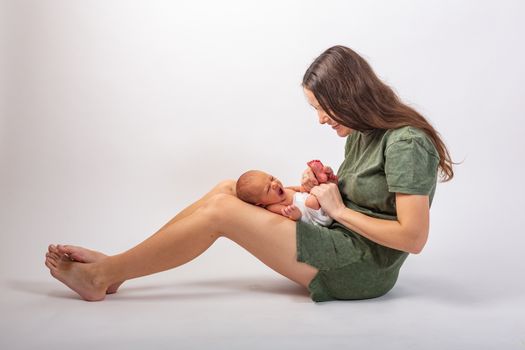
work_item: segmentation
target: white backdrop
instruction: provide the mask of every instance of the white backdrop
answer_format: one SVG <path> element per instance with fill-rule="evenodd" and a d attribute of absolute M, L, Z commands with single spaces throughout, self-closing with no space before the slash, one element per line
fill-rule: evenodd
<path fill-rule="evenodd" d="M 0 133 L 0 242 L 3 248 L 0 263 L 2 277 L 48 278 L 43 262 L 47 243 L 73 243 L 115 253 L 141 241 L 222 179 L 235 178 L 247 169 L 258 168 L 275 174 L 286 184 L 297 184 L 306 161 L 317 157 L 336 169 L 342 160 L 344 142 L 330 128 L 320 126 L 300 87 L 302 76 L 313 59 L 328 47 L 339 44 L 353 48 L 368 60 L 377 74 L 397 91 L 402 99 L 423 113 L 442 135 L 456 161 L 462 161 L 452 182 L 438 185 L 431 213 L 431 233 L 425 251 L 408 259 L 402 273 L 431 274 L 452 293 L 463 293 L 464 298 L 505 298 L 523 294 L 525 287 L 518 277 L 525 269 L 522 253 L 525 242 L 522 218 L 524 192 L 521 180 L 523 174 L 525 57 L 523 44 L 525 4 L 521 1 L 175 1 L 63 1 L 9 1 L 2 3 L 2 77 Z M 206 275 L 210 267 L 251 272 L 267 269 L 234 244 L 222 239 L 190 267 Z M 477 287 L 465 292 L 461 284 Z"/>

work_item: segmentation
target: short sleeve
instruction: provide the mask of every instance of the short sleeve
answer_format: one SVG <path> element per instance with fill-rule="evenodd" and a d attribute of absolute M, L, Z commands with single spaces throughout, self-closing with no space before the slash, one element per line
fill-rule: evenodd
<path fill-rule="evenodd" d="M 439 158 L 436 153 L 430 152 L 423 144 L 431 142 L 426 142 L 417 138 L 408 138 L 410 139 L 401 140 L 394 142 L 385 149 L 385 173 L 389 192 L 396 192 L 410 194 L 429 195 L 435 187 L 437 180 Z"/>

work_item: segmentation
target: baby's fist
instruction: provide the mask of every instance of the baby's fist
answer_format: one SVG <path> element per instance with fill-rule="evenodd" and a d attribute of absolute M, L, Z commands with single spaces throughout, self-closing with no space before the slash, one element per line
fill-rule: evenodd
<path fill-rule="evenodd" d="M 301 216 L 301 213 L 299 209 L 293 204 L 286 206 L 281 210 L 282 215 L 286 217 L 288 217 L 294 220 L 298 220 Z"/>

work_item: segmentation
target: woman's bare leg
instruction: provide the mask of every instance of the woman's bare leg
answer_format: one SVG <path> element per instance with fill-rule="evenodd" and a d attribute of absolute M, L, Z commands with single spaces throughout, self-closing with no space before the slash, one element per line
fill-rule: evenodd
<path fill-rule="evenodd" d="M 317 268 L 296 261 L 296 243 L 295 222 L 273 213 L 241 201 L 232 195 L 218 194 L 209 199 L 193 213 L 164 227 L 155 234 L 137 246 L 121 254 L 113 256 L 96 263 L 86 264 L 71 262 L 54 261 L 46 262 L 53 275 L 87 300 L 103 300 L 107 286 L 120 280 L 130 279 L 166 270 L 186 263 L 202 253 L 220 236 L 227 237 L 242 246 L 268 266 L 290 279 L 306 287 L 317 273 Z"/>
<path fill-rule="evenodd" d="M 100 252 L 77 246 L 71 245 L 54 245 L 52 244 L 48 246 L 48 252 L 45 257 L 53 257 L 55 260 L 60 259 L 67 259 L 83 263 L 90 263 L 97 262 L 103 259 L 109 257 L 105 254 Z M 109 286 L 105 294 L 112 294 L 116 293 L 120 285 L 125 281 L 121 281 Z"/>
<path fill-rule="evenodd" d="M 73 245 L 49 245 L 46 257 L 52 257 L 56 260 L 61 255 L 78 262 L 87 263 L 92 263 L 97 262 L 107 257 L 108 256 L 100 252 Z M 180 212 L 161 228 L 162 229 L 175 222 L 190 215 L 203 205 L 206 201 L 215 195 L 221 193 L 225 194 L 236 195 L 235 187 L 236 185 L 236 180 L 223 180 L 210 191 L 201 198 Z M 115 293 L 124 281 L 118 281 L 108 287 L 106 293 L 111 294 Z"/>

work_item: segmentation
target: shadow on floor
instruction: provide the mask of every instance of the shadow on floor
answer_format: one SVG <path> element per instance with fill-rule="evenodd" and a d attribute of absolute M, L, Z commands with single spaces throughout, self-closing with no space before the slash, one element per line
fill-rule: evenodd
<path fill-rule="evenodd" d="M 36 295 L 45 296 L 45 295 L 56 298 L 69 299 L 78 299 L 78 295 L 69 290 L 63 289 L 63 291 L 58 290 L 57 285 L 58 284 L 53 281 L 46 282 L 42 281 L 37 281 L 22 279 L 11 279 L 6 282 L 6 286 L 9 288 L 17 291 Z"/>
<path fill-rule="evenodd" d="M 519 288 L 514 288 L 511 281 L 504 283 L 496 283 L 487 279 L 481 280 L 477 280 L 467 279 L 461 280 L 429 274 L 430 275 L 414 275 L 400 276 L 399 280 L 391 291 L 381 298 L 385 300 L 394 299 L 404 299 L 425 300 L 456 306 L 474 306 L 489 303 L 496 303 L 502 300 L 507 300 L 515 298 L 523 298 Z"/>
<path fill-rule="evenodd" d="M 291 297 L 294 302 L 311 302 L 308 291 L 303 287 L 283 278 L 261 277 L 248 277 L 182 280 L 171 282 L 156 282 L 149 284 L 143 281 L 139 284 L 134 280 L 124 284 L 116 295 L 109 295 L 108 299 L 113 301 L 142 300 L 147 301 L 204 299 L 238 297 L 253 293 L 283 295 Z M 505 283 L 494 283 L 489 280 L 481 281 L 461 281 L 444 276 L 411 274 L 400 276 L 398 282 L 390 292 L 379 298 L 368 300 L 375 302 L 416 300 L 434 302 L 446 305 L 459 306 L 473 306 L 489 303 L 496 303 L 502 300 L 508 301 L 512 299 L 522 298 L 521 289 L 510 286 L 511 282 Z M 54 280 L 46 281 L 39 281 L 24 279 L 12 279 L 7 281 L 6 287 L 14 290 L 31 294 L 64 299 L 79 299 L 78 295 Z"/>
<path fill-rule="evenodd" d="M 241 278 L 211 279 L 163 283 L 157 283 L 149 285 L 123 285 L 117 294 L 107 296 L 113 300 L 147 300 L 192 299 L 226 297 L 231 297 L 236 295 L 247 294 L 251 292 L 281 295 L 286 295 L 309 301 L 309 292 L 303 287 L 285 279 L 277 279 L 265 277 L 245 277 Z M 54 281 L 49 282 L 20 279 L 12 279 L 7 281 L 6 286 L 11 289 L 21 292 L 38 295 L 64 299 L 80 299 L 77 294 Z"/>

